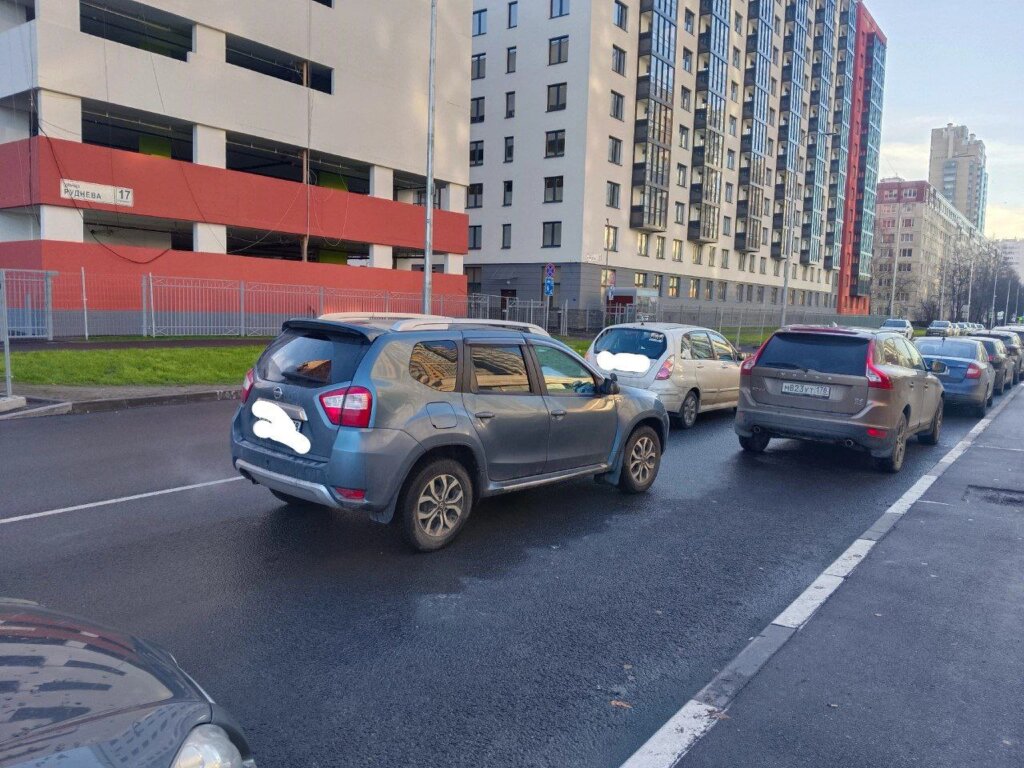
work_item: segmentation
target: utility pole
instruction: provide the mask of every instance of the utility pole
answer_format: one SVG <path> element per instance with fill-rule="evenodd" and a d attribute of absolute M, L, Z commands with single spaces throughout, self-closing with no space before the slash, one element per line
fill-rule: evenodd
<path fill-rule="evenodd" d="M 891 261 L 891 286 L 889 310 L 889 317 L 895 317 L 894 306 L 896 290 L 897 259 L 899 252 L 901 233 L 902 235 L 902 221 L 903 205 L 901 202 L 897 207 L 896 232 L 894 238 L 894 242 L 893 255 Z"/>
<path fill-rule="evenodd" d="M 434 189 L 434 153 L 435 105 L 436 26 L 437 0 L 431 0 L 428 81 L 428 108 L 426 178 L 426 201 L 423 292 L 423 314 L 432 314 L 432 256 Z"/>
<path fill-rule="evenodd" d="M 790 197 L 789 190 L 789 172 L 787 167 L 782 170 L 784 191 L 783 204 L 783 214 L 784 232 L 780 246 L 783 250 L 782 258 L 784 273 L 782 304 L 782 311 L 780 321 L 780 326 L 785 328 L 786 324 L 789 298 L 789 287 L 791 270 L 790 265 L 792 230 Z"/>
<path fill-rule="evenodd" d="M 991 317 L 990 327 L 995 326 L 995 307 L 996 293 L 999 276 L 999 266 L 998 261 L 993 260 L 993 287 L 990 319 Z M 988 255 L 992 256 L 992 251 L 990 250 Z"/>
<path fill-rule="evenodd" d="M 967 301 L 968 313 L 968 321 L 970 320 L 972 305 L 972 300 L 974 273 L 976 260 L 976 255 L 972 248 L 968 247 L 967 251 L 969 255 L 970 263 L 968 289 Z M 960 316 L 959 308 L 955 308 L 956 318 L 958 321 Z"/>

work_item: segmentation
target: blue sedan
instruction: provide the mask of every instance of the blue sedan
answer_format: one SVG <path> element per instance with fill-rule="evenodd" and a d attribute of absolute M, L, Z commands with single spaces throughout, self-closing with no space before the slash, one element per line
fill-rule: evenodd
<path fill-rule="evenodd" d="M 945 365 L 945 372 L 935 373 L 943 385 L 946 403 L 956 403 L 970 405 L 978 417 L 983 417 L 992 402 L 995 386 L 996 374 L 983 343 L 972 339 L 944 338 L 920 338 L 914 343 L 930 368 L 936 361 Z"/>

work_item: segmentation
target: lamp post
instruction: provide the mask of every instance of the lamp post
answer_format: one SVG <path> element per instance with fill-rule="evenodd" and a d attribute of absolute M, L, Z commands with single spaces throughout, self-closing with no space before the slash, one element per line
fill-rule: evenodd
<path fill-rule="evenodd" d="M 423 314 L 432 314 L 432 259 L 434 187 L 435 183 L 434 172 L 435 97 L 436 30 L 437 0 L 431 0 L 430 17 L 428 84 L 428 106 L 426 179 L 424 265 L 423 292 Z"/>
<path fill-rule="evenodd" d="M 976 255 L 972 248 L 968 248 L 970 263 L 968 288 L 967 305 L 968 321 L 970 320 L 972 305 L 972 300 L 974 273 L 976 260 Z M 959 308 L 955 308 L 956 319 L 959 320 L 960 314 Z"/>
<path fill-rule="evenodd" d="M 990 313 L 990 326 L 995 326 L 995 304 L 997 287 L 999 275 L 999 266 L 998 261 L 994 259 L 993 262 L 993 284 L 992 299 Z M 992 250 L 987 251 L 991 257 L 993 254 Z"/>

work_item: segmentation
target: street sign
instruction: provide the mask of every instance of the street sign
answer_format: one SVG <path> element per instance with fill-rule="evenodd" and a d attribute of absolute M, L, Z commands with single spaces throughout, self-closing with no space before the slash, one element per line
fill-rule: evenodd
<path fill-rule="evenodd" d="M 544 295 L 547 297 L 553 296 L 554 290 L 554 278 L 550 276 L 545 278 L 544 283 Z"/>
<path fill-rule="evenodd" d="M 553 279 L 555 275 L 555 266 L 552 262 L 545 265 L 545 278 Z"/>

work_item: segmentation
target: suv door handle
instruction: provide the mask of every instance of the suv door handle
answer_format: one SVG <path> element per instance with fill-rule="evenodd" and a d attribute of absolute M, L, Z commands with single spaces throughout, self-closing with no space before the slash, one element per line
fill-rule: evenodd
<path fill-rule="evenodd" d="M 483 420 L 488 420 L 494 418 L 496 414 L 492 412 L 488 412 L 479 412 L 475 414 L 476 418 Z"/>
<path fill-rule="evenodd" d="M 559 409 L 557 410 L 551 411 L 551 416 L 556 419 L 560 419 L 564 417 L 567 412 L 563 409 Z"/>

